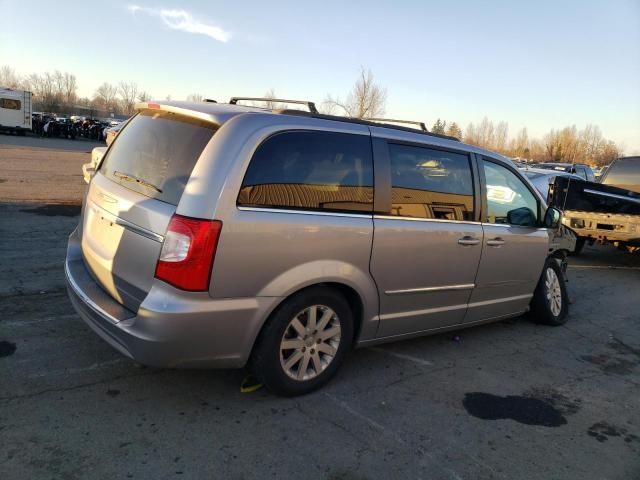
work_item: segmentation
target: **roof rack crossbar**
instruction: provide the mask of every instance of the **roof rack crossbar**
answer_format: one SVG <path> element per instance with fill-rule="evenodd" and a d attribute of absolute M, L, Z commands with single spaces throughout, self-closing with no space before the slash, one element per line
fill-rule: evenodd
<path fill-rule="evenodd" d="M 415 125 L 419 126 L 422 131 L 428 133 L 428 130 L 424 122 L 405 120 L 392 119 L 380 118 L 366 118 L 366 120 L 374 122 L 389 123 L 397 123 L 404 124 Z"/>
<path fill-rule="evenodd" d="M 232 97 L 228 103 L 234 105 L 240 100 L 247 101 L 256 101 L 273 102 L 293 104 L 297 104 L 306 105 L 310 112 L 314 114 L 319 114 L 314 102 L 301 100 L 294 100 L 282 99 L 263 97 Z"/>

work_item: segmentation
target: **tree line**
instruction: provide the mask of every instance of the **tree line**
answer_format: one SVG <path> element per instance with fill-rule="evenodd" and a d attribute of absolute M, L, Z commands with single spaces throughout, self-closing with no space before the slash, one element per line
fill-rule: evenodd
<path fill-rule="evenodd" d="M 467 143 L 498 152 L 508 157 L 537 162 L 550 161 L 572 163 L 584 163 L 592 165 L 606 165 L 623 154 L 615 142 L 604 137 L 598 125 L 587 124 L 581 131 L 574 125 L 558 129 L 552 129 L 540 138 L 530 138 L 526 126 L 518 131 L 514 137 L 509 137 L 509 126 L 507 122 L 502 121 L 495 123 L 485 117 L 479 124 L 470 123 L 463 132 L 456 122 L 449 123 L 438 118 L 431 129 L 432 132 L 456 137 Z"/>
<path fill-rule="evenodd" d="M 117 85 L 105 82 L 96 89 L 92 97 L 79 97 L 77 93 L 78 87 L 76 76 L 68 72 L 56 71 L 23 75 L 17 74 L 13 68 L 5 65 L 0 68 L 0 87 L 32 91 L 33 110 L 66 114 L 75 113 L 78 107 L 84 107 L 94 111 L 109 114 L 132 115 L 135 103 L 148 101 L 152 98 L 147 92 L 138 88 L 136 83 L 120 81 Z"/>
<path fill-rule="evenodd" d="M 582 163 L 605 165 L 623 154 L 621 150 L 612 140 L 605 138 L 597 125 L 588 125 L 579 131 L 575 125 L 551 130 L 541 138 L 530 138 L 526 127 L 518 131 L 514 137 L 509 136 L 509 123 L 502 121 L 494 123 L 486 117 L 479 124 L 469 123 L 464 131 L 456 121 L 449 122 L 438 118 L 431 128 L 431 132 L 456 137 L 467 143 L 498 152 L 506 156 L 537 162 L 548 161 Z M 115 85 L 105 81 L 96 89 L 92 97 L 79 98 L 77 94 L 78 87 L 75 75 L 59 71 L 18 75 L 10 66 L 2 66 L 0 70 L 0 86 L 32 91 L 34 110 L 62 113 L 73 113 L 77 105 L 102 112 L 129 115 L 133 113 L 135 103 L 149 101 L 151 96 L 132 82 L 122 81 Z M 345 97 L 328 94 L 320 106 L 322 112 L 328 114 L 340 114 L 350 117 L 367 119 L 383 117 L 386 110 L 387 90 L 376 82 L 371 71 L 361 67 L 356 81 Z M 202 101 L 204 96 L 196 92 L 187 96 L 187 101 Z M 276 99 L 275 91 L 271 89 L 263 95 L 268 99 Z M 267 108 L 283 108 L 275 102 L 267 100 Z"/>

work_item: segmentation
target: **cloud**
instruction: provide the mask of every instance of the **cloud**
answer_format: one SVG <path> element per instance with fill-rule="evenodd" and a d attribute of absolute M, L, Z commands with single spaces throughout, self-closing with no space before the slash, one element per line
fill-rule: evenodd
<path fill-rule="evenodd" d="M 160 18 L 165 25 L 171 29 L 183 31 L 189 33 L 204 35 L 223 43 L 228 42 L 231 37 L 231 33 L 217 26 L 205 23 L 196 19 L 190 12 L 180 9 L 151 8 L 134 5 L 129 5 L 127 8 L 132 14 L 141 13 L 154 17 Z"/>

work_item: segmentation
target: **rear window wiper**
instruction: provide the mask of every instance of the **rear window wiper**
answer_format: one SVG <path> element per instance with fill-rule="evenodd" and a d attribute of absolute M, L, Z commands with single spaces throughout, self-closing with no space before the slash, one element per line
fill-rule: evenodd
<path fill-rule="evenodd" d="M 114 176 L 126 181 L 133 182 L 137 183 L 143 186 L 154 189 L 159 193 L 162 193 L 162 190 L 156 186 L 146 181 L 131 175 L 123 173 L 118 171 L 114 171 Z"/>

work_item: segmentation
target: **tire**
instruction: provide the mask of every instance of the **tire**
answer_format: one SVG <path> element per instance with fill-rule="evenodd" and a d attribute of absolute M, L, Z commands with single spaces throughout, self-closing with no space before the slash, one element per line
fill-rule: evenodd
<path fill-rule="evenodd" d="M 312 392 L 325 384 L 335 375 L 352 343 L 354 328 L 353 314 L 346 299 L 337 291 L 331 288 L 318 286 L 306 289 L 285 300 L 271 316 L 261 331 L 253 351 L 250 364 L 254 376 L 272 392 L 282 396 L 296 396 Z M 313 335 L 313 317 L 314 309 L 317 334 Z"/>
<path fill-rule="evenodd" d="M 545 264 L 531 303 L 531 316 L 537 323 L 555 326 L 565 325 L 567 318 L 569 301 L 564 276 L 556 260 L 552 258 L 548 258 Z"/>

